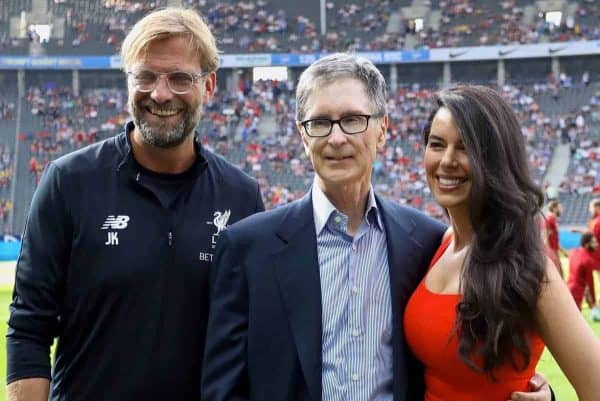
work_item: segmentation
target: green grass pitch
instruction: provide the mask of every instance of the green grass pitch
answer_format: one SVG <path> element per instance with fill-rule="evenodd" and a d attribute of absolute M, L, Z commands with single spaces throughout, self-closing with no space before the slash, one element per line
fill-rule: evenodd
<path fill-rule="evenodd" d="M 555 392 L 558 401 L 575 401 L 577 398 L 575 392 L 554 360 L 551 354 L 545 349 L 537 368 L 537 371 L 541 372 L 546 375 Z M 6 286 L 0 286 L 0 322 L 0 337 L 3 339 L 0 348 L 0 375 L 4 384 L 6 375 L 6 351 L 5 346 L 6 324 L 8 317 L 8 308 L 11 298 L 11 288 Z M 584 309 L 583 313 L 586 319 L 594 330 L 598 338 L 600 338 L 600 322 L 592 323 L 590 317 L 589 309 Z M 0 401 L 5 401 L 6 397 L 3 384 L 0 394 Z"/>

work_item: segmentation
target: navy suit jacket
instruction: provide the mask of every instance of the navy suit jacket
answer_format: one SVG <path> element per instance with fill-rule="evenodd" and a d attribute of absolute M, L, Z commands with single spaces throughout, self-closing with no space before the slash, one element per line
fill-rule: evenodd
<path fill-rule="evenodd" d="M 322 401 L 322 345 L 321 290 L 311 192 L 305 197 L 281 208 L 253 215 L 231 226 L 220 235 L 211 276 L 211 301 L 202 380 L 202 401 Z M 415 210 L 376 197 L 386 233 L 392 304 L 393 392 L 395 401 L 422 400 L 424 392 L 423 369 L 409 350 L 403 336 L 403 313 L 409 297 L 422 278 L 445 230 L 444 225 Z"/>

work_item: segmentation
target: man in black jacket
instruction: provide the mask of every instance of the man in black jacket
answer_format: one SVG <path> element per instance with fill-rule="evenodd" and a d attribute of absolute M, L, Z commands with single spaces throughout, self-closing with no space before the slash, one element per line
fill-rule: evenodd
<path fill-rule="evenodd" d="M 193 132 L 202 116 L 202 108 L 215 91 L 218 56 L 214 38 L 203 21 L 193 10 L 167 9 L 150 14 L 138 22 L 124 41 L 121 55 L 128 76 L 129 106 L 133 121 L 117 136 L 65 156 L 49 164 L 32 201 L 19 258 L 7 339 L 9 401 L 68 401 L 199 400 L 201 370 L 208 309 L 208 272 L 217 240 L 227 225 L 264 209 L 256 181 L 201 146 Z M 49 351 L 54 338 L 58 338 L 55 362 L 51 373 Z"/>

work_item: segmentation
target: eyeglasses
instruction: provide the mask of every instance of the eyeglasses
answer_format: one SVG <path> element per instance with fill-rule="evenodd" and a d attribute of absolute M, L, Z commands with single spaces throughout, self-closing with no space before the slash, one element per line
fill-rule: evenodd
<path fill-rule="evenodd" d="M 341 130 L 346 134 L 352 135 L 361 133 L 367 130 L 370 118 L 377 118 L 382 116 L 380 115 L 348 115 L 337 120 L 333 120 L 326 118 L 317 118 L 304 121 L 300 123 L 304 128 L 308 136 L 313 137 L 325 137 L 330 135 L 334 124 L 338 124 Z"/>
<path fill-rule="evenodd" d="M 163 75 L 167 77 L 167 83 L 170 90 L 175 94 L 181 95 L 190 92 L 197 81 L 201 78 L 208 75 L 211 72 L 191 73 L 183 71 L 174 71 L 166 73 L 160 73 L 149 70 L 140 70 L 138 71 L 131 71 L 127 73 L 132 79 L 136 89 L 141 92 L 152 92 L 157 86 L 159 78 Z"/>

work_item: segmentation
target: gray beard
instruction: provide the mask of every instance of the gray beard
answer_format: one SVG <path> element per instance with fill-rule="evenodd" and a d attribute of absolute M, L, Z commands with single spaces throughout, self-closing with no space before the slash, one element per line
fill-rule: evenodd
<path fill-rule="evenodd" d="M 183 143 L 188 136 L 194 131 L 192 130 L 186 131 L 186 121 L 182 120 L 174 127 L 170 130 L 163 126 L 152 126 L 143 119 L 136 118 L 134 121 L 136 126 L 139 130 L 141 136 L 146 143 L 153 146 L 161 148 L 173 148 Z"/>
<path fill-rule="evenodd" d="M 142 107 L 133 106 L 134 111 L 133 115 L 135 126 L 138 128 L 142 138 L 147 144 L 164 149 L 173 148 L 180 145 L 193 133 L 196 126 L 200 120 L 202 115 L 201 106 L 192 114 L 186 109 L 184 112 L 184 116 L 178 124 L 172 128 L 167 128 L 166 124 L 154 125 L 150 125 L 143 117 L 144 111 Z"/>

